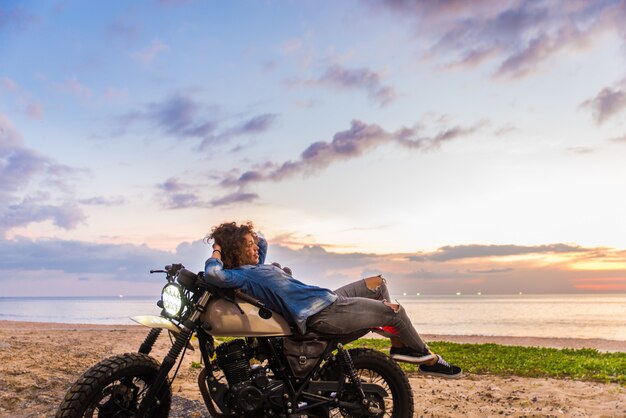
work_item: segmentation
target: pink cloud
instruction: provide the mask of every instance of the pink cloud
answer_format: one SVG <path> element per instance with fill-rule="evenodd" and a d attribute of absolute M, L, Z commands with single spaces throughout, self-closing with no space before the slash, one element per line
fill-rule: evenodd
<path fill-rule="evenodd" d="M 626 19 L 626 9 L 623 3 L 607 0 L 588 2 L 563 0 L 559 1 L 546 0 L 530 1 L 517 0 L 511 1 L 486 0 L 476 1 L 450 0 L 446 1 L 400 0 L 383 2 L 369 1 L 377 16 L 381 10 L 390 12 L 394 17 L 412 23 L 415 28 L 415 37 L 432 45 L 425 54 L 446 62 L 444 68 L 472 67 L 484 63 L 494 63 L 497 69 L 494 76 L 513 79 L 525 77 L 538 71 L 557 55 L 568 51 L 575 52 L 587 49 L 595 43 L 602 42 L 607 34 L 623 39 L 626 32 L 623 23 Z"/>
<path fill-rule="evenodd" d="M 608 120 L 616 116 L 625 110 L 626 110 L 626 80 L 622 80 L 613 86 L 603 88 L 596 96 L 581 103 L 580 107 L 591 109 L 595 119 L 598 124 L 602 124 Z"/>
<path fill-rule="evenodd" d="M 169 50 L 169 46 L 159 41 L 153 41 L 149 46 L 144 49 L 130 55 L 136 60 L 145 65 L 152 63 L 157 56 Z"/>

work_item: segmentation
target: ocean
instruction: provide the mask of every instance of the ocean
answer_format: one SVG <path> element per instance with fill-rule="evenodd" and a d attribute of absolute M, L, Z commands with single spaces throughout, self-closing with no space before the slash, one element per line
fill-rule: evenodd
<path fill-rule="evenodd" d="M 397 300 L 403 305 L 419 333 L 428 334 L 577 338 L 600 338 L 626 342 L 626 294 L 569 294 L 565 295 L 446 295 L 396 296 Z M 134 324 L 128 317 L 145 314 L 159 314 L 160 310 L 156 305 L 156 297 L 37 297 L 33 298 L 15 297 L 0 297 L 0 320 L 98 324 Z"/>

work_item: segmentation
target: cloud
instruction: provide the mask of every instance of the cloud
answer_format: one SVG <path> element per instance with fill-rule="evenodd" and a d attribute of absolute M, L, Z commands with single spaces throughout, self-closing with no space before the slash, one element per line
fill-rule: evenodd
<path fill-rule="evenodd" d="M 479 291 L 488 294 L 547 292 L 566 293 L 577 289 L 588 290 L 623 291 L 623 286 L 612 287 L 605 284 L 624 283 L 626 272 L 618 267 L 626 262 L 626 252 L 607 249 L 597 251 L 573 245 L 558 244 L 540 245 L 535 247 L 484 245 L 485 251 L 472 253 L 472 258 L 454 258 L 435 260 L 425 260 L 416 269 L 411 254 L 334 253 L 319 245 L 306 245 L 296 249 L 271 243 L 277 240 L 271 240 L 266 263 L 278 262 L 293 269 L 294 277 L 303 282 L 334 289 L 360 278 L 382 273 L 388 280 L 392 294 L 420 292 L 424 294 L 452 294 L 458 291 L 473 293 Z M 201 239 L 180 243 L 174 251 L 159 250 L 143 245 L 97 243 L 56 239 L 34 240 L 22 237 L 9 240 L 0 238 L 0 283 L 9 284 L 15 281 L 16 274 L 27 277 L 37 277 L 42 289 L 50 289 L 45 283 L 58 283 L 52 291 L 57 295 L 72 294 L 75 281 L 88 279 L 94 288 L 120 287 L 119 282 L 138 283 L 137 295 L 155 291 L 154 283 L 159 279 L 148 274 L 149 268 L 158 268 L 178 261 L 193 271 L 201 271 L 210 249 Z M 582 271 L 570 268 L 558 255 L 571 255 L 589 262 L 613 261 L 616 266 L 614 270 Z M 530 259 L 521 258 L 506 261 L 490 258 L 494 252 L 500 255 L 505 253 L 528 254 L 539 252 L 551 254 L 550 260 L 539 267 Z M 23 288 L 16 288 L 12 291 L 23 295 Z M 476 247 L 472 246 L 448 246 L 443 248 Z M 66 278 L 59 282 L 58 277 Z"/>
<path fill-rule="evenodd" d="M 15 101 L 19 109 L 26 115 L 36 119 L 42 119 L 44 112 L 43 105 L 36 100 L 32 98 L 31 94 L 21 89 L 15 81 L 5 76 L 0 84 L 0 93 L 4 93 L 8 95 L 12 95 L 15 99 Z"/>
<path fill-rule="evenodd" d="M 192 0 L 156 0 L 156 3 L 160 5 L 167 6 L 174 6 L 187 4 L 192 2 Z"/>
<path fill-rule="evenodd" d="M 455 0 L 451 1 L 400 0 L 383 2 L 369 1 L 377 17 L 381 9 L 415 25 L 415 37 L 431 42 L 427 56 L 439 58 L 444 63 L 443 68 L 473 67 L 485 63 L 495 63 L 494 77 L 521 78 L 534 73 L 553 57 L 560 53 L 584 51 L 594 43 L 600 42 L 606 33 L 613 33 L 620 37 L 624 35 L 623 23 L 626 12 L 623 3 L 610 0 L 589 2 L 553 1 L 508 1 L 488 0 L 468 2 Z"/>
<path fill-rule="evenodd" d="M 50 205 L 45 203 L 46 199 L 30 198 L 27 198 L 15 204 L 8 205 L 3 209 L 3 213 L 0 217 L 0 228 L 9 226 L 11 227 L 27 225 L 31 223 L 40 222 L 50 220 L 57 226 L 64 229 L 72 229 L 85 220 L 85 216 L 80 208 L 76 204 L 70 203 L 65 203 L 58 205 Z"/>
<path fill-rule="evenodd" d="M 217 106 L 201 103 L 188 94 L 176 93 L 161 101 L 146 104 L 139 110 L 125 114 L 119 118 L 119 124 L 128 127 L 138 123 L 146 123 L 156 128 L 166 135 L 178 138 L 189 138 L 198 140 L 198 148 L 202 149 L 209 145 L 226 142 L 238 137 L 248 135 L 257 135 L 265 132 L 272 128 L 278 118 L 278 114 L 270 113 L 263 113 L 236 120 L 233 126 L 229 126 L 223 117 L 217 118 L 220 110 Z"/>
<path fill-rule="evenodd" d="M 595 152 L 595 148 L 582 146 L 578 146 L 576 147 L 568 147 L 566 150 L 571 153 L 578 154 L 589 154 Z"/>
<path fill-rule="evenodd" d="M 227 142 L 236 137 L 251 135 L 259 135 L 269 130 L 276 122 L 278 118 L 278 115 L 273 113 L 267 113 L 254 116 L 249 119 L 242 121 L 235 126 L 218 134 L 206 137 L 200 144 L 200 149 L 204 149 L 208 145 L 224 142 Z"/>
<path fill-rule="evenodd" d="M 46 156 L 24 146 L 21 137 L 6 117 L 0 113 L 0 236 L 12 228 L 49 220 L 60 228 L 71 229 L 84 221 L 85 217 L 82 211 L 72 200 L 72 196 L 68 194 L 69 188 L 69 181 L 80 171 L 70 167 L 59 164 Z M 48 194 L 49 189 L 58 191 L 58 198 L 54 201 Z"/>
<path fill-rule="evenodd" d="M 133 24 L 127 22 L 122 19 L 118 19 L 108 25 L 106 29 L 106 33 L 109 37 L 119 39 L 125 42 L 132 42 L 136 40 L 139 33 L 139 28 L 137 25 Z"/>
<path fill-rule="evenodd" d="M 98 197 L 85 198 L 78 201 L 81 204 L 85 205 L 104 206 L 119 206 L 127 203 L 127 199 L 121 196 L 112 197 L 108 197 L 96 196 Z"/>
<path fill-rule="evenodd" d="M 169 50 L 169 46 L 159 41 L 154 40 L 149 46 L 141 50 L 131 54 L 132 58 L 141 63 L 145 65 L 151 64 L 155 60 L 157 56 Z"/>
<path fill-rule="evenodd" d="M 394 143 L 409 149 L 428 151 L 437 149 L 446 142 L 473 134 L 486 125 L 484 121 L 469 127 L 458 126 L 444 127 L 433 135 L 424 134 L 425 129 L 418 127 L 409 128 L 403 127 L 394 132 L 389 132 L 375 124 L 370 124 L 354 119 L 347 130 L 335 133 L 331 142 L 320 141 L 310 144 L 301 154 L 299 159 L 294 161 L 290 160 L 281 164 L 267 163 L 263 165 L 263 170 L 259 169 L 246 171 L 238 177 L 229 174 L 221 181 L 221 185 L 227 187 L 243 187 L 254 183 L 266 181 L 279 181 L 289 177 L 322 169 L 336 162 L 351 159 L 358 157 L 382 144 Z"/>
<path fill-rule="evenodd" d="M 536 246 L 502 245 L 481 245 L 473 244 L 471 245 L 447 246 L 442 247 L 431 253 L 419 253 L 418 255 L 409 257 L 411 260 L 420 262 L 427 261 L 432 261 L 443 262 L 453 260 L 490 257 L 499 257 L 543 253 L 553 254 L 572 253 L 584 253 L 592 250 L 567 244 L 555 244 Z"/>
<path fill-rule="evenodd" d="M 234 129 L 232 133 L 236 135 L 240 135 L 260 133 L 267 131 L 275 122 L 278 116 L 277 114 L 262 114 L 245 121 Z"/>
<path fill-rule="evenodd" d="M 504 268 L 502 269 L 495 269 L 475 270 L 467 270 L 468 273 L 475 274 L 489 274 L 502 273 L 511 272 L 515 270 L 511 268 Z"/>
<path fill-rule="evenodd" d="M 35 15 L 28 13 L 18 6 L 16 7 L 12 7 L 3 2 L 0 6 L 0 31 L 7 29 L 12 29 L 21 30 L 26 28 L 36 20 Z"/>
<path fill-rule="evenodd" d="M 86 102 L 92 99 L 92 93 L 91 89 L 82 83 L 75 77 L 70 77 L 58 85 L 59 90 L 64 94 L 72 96 L 80 100 Z"/>
<path fill-rule="evenodd" d="M 247 193 L 241 190 L 213 200 L 207 201 L 201 199 L 198 192 L 196 191 L 197 187 L 190 184 L 180 182 L 177 178 L 169 178 L 164 183 L 156 185 L 160 192 L 158 198 L 162 203 L 164 208 L 169 209 L 203 208 L 210 207 L 225 206 L 240 203 L 247 203 L 256 200 L 259 196 L 254 193 Z"/>
<path fill-rule="evenodd" d="M 613 142 L 620 143 L 626 143 L 626 135 L 624 135 L 620 137 L 616 137 L 609 139 Z"/>
<path fill-rule="evenodd" d="M 336 64 L 326 69 L 323 75 L 316 80 L 317 84 L 344 89 L 353 89 L 366 91 L 371 99 L 377 102 L 382 106 L 388 105 L 395 99 L 396 95 L 395 90 L 391 87 L 382 85 L 380 74 L 366 68 L 352 69 L 348 69 Z"/>
<path fill-rule="evenodd" d="M 620 113 L 626 109 L 626 80 L 622 80 L 613 87 L 607 87 L 601 90 L 596 96 L 581 103 L 581 107 L 591 109 L 595 119 L 598 124 L 602 124 Z"/>
<path fill-rule="evenodd" d="M 3 256 L 0 262 L 0 270 L 52 270 L 78 274 L 95 273 L 112 274 L 115 278 L 130 280 L 140 280 L 150 268 L 164 265 L 175 261 L 172 253 L 157 250 L 144 246 L 125 244 L 102 244 L 54 239 L 42 240 L 35 240 L 19 237 L 14 240 L 6 240 L 0 239 L 0 252 Z"/>
<path fill-rule="evenodd" d="M 203 207 L 207 204 L 202 203 L 196 193 L 192 192 L 192 186 L 181 182 L 175 178 L 169 178 L 164 183 L 157 185 L 157 188 L 163 192 L 159 194 L 159 198 L 163 203 L 165 208 L 170 209 L 179 209 L 195 207 Z"/>
<path fill-rule="evenodd" d="M 145 245 L 98 243 L 72 240 L 52 239 L 43 239 L 35 240 L 23 237 L 17 237 L 10 240 L 0 238 L 0 282 L 9 295 L 33 296 L 86 294 L 90 295 L 117 294 L 119 289 L 135 289 L 128 291 L 140 295 L 157 295 L 163 282 L 163 276 L 149 275 L 149 269 L 157 269 L 171 263 L 181 263 L 188 269 L 195 272 L 201 271 L 210 249 L 202 239 L 180 243 L 174 251 L 158 250 Z M 36 288 L 24 289 L 24 283 L 36 283 Z M 87 282 L 85 286 L 79 285 L 80 281 Z"/>
<path fill-rule="evenodd" d="M 248 193 L 241 191 L 237 191 L 237 192 L 229 194 L 220 198 L 215 199 L 210 202 L 212 206 L 224 206 L 233 204 L 238 203 L 248 203 L 258 199 L 258 195 L 254 193 Z"/>

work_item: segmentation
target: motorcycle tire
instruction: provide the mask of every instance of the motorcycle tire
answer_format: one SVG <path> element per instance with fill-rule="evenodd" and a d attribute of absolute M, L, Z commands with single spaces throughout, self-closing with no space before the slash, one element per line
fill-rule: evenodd
<path fill-rule="evenodd" d="M 388 356 L 376 350 L 360 348 L 348 350 L 353 362 L 357 375 L 363 383 L 375 383 L 381 385 L 390 396 L 385 399 L 380 400 L 385 410 L 383 414 L 371 415 L 362 415 L 365 416 L 399 418 L 412 418 L 414 411 L 414 401 L 413 392 L 407 377 L 398 364 Z M 325 364 L 320 372 L 321 380 L 332 380 L 337 379 L 340 366 L 337 360 L 331 360 Z M 328 417 L 351 417 L 355 416 L 338 408 L 328 411 Z"/>
<path fill-rule="evenodd" d="M 59 418 L 97 417 L 101 418 L 116 417 L 132 417 L 137 406 L 145 393 L 157 376 L 160 366 L 158 362 L 145 354 L 135 353 L 127 353 L 108 358 L 98 363 L 85 372 L 70 388 L 54 417 Z M 167 381 L 158 393 L 155 408 L 149 411 L 150 417 L 164 418 L 168 416 L 171 402 L 171 388 Z"/>

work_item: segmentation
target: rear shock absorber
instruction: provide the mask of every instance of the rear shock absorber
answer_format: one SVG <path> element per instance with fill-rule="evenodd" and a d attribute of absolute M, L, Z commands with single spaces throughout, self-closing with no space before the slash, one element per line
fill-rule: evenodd
<path fill-rule="evenodd" d="M 361 382 L 357 375 L 356 370 L 353 363 L 350 355 L 348 351 L 343 348 L 343 344 L 339 343 L 337 345 L 340 360 L 345 374 L 347 375 L 350 382 L 357 390 L 360 397 L 361 401 L 365 403 L 367 402 L 361 384 Z"/>

